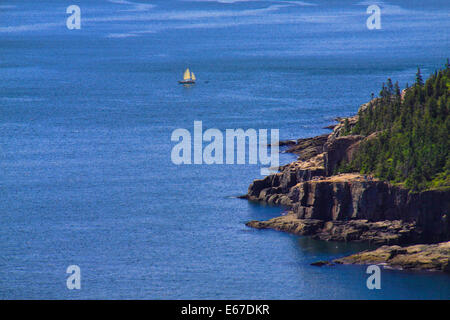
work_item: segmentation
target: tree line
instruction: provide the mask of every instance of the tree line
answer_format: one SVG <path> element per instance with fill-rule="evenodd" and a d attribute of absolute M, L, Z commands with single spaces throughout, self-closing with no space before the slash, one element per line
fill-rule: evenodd
<path fill-rule="evenodd" d="M 410 87 L 406 85 L 403 96 L 397 81 L 394 85 L 390 78 L 383 84 L 378 98 L 372 100 L 365 109 L 361 109 L 358 113 L 358 120 L 352 128 L 345 124 L 344 130 L 348 134 L 358 134 L 371 137 L 363 141 L 358 152 L 351 162 L 342 162 L 338 168 L 338 172 L 353 172 L 358 171 L 363 174 L 373 174 L 378 177 L 406 187 L 414 191 L 420 191 L 428 189 L 450 189 L 449 133 L 450 125 L 449 111 L 450 107 L 450 65 L 448 59 L 445 67 L 435 72 L 424 82 L 419 67 L 417 71 L 415 83 Z"/>

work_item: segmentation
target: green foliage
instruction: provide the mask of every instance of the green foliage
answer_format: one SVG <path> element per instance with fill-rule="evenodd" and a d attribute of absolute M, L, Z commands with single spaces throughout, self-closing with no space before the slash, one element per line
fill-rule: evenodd
<path fill-rule="evenodd" d="M 423 79 L 421 73 L 420 68 L 418 67 L 416 75 L 416 85 L 421 86 L 423 86 L 424 82 L 423 84 Z"/>
<path fill-rule="evenodd" d="M 342 129 L 341 135 L 345 136 L 350 134 L 351 132 L 351 131 L 348 119 L 347 118 L 344 120 L 344 124 L 343 131 Z"/>
<path fill-rule="evenodd" d="M 446 189 L 450 187 L 450 176 L 449 141 L 450 119 L 449 115 L 450 107 L 450 67 L 448 62 L 444 69 L 440 70 L 429 77 L 427 81 L 423 83 L 419 68 L 416 77 L 416 85 L 407 89 L 402 101 L 397 83 L 394 87 L 390 78 L 387 85 L 383 84 L 380 97 L 363 110 L 358 111 L 359 119 L 350 133 L 371 136 L 362 143 L 359 151 L 353 160 L 348 163 L 341 163 L 338 172 L 351 172 L 357 171 L 364 174 L 371 173 L 378 177 L 404 186 L 414 191 L 419 191 L 432 188 Z"/>

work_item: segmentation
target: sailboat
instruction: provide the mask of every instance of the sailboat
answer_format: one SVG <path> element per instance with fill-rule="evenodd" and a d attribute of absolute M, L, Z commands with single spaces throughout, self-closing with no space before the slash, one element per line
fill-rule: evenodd
<path fill-rule="evenodd" d="M 195 84 L 196 78 L 194 73 L 189 70 L 189 68 L 187 68 L 184 73 L 182 81 L 179 81 L 180 84 Z"/>

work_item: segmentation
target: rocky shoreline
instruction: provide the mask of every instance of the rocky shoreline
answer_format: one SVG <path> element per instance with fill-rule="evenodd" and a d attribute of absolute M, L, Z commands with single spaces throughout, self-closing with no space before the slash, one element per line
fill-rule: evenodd
<path fill-rule="evenodd" d="M 272 229 L 276 230 L 304 236 L 310 236 L 315 239 L 329 241 L 363 241 L 378 245 L 387 244 L 401 244 L 408 243 L 413 239 L 418 237 L 415 223 L 411 222 L 404 222 L 400 220 L 371 222 L 367 220 L 333 221 L 326 221 L 315 219 L 300 219 L 292 212 L 284 216 L 277 217 L 266 221 L 250 221 L 245 225 L 258 229 Z"/>
<path fill-rule="evenodd" d="M 352 160 L 362 142 L 374 137 L 377 133 L 367 136 L 345 134 L 345 129 L 353 126 L 359 120 L 357 115 L 352 117 L 338 119 L 339 123 L 334 126 L 331 133 L 311 138 L 285 141 L 279 144 L 287 146 L 286 152 L 296 153 L 298 160 L 279 168 L 279 172 L 253 181 L 243 199 L 288 207 L 288 214 L 265 221 L 250 221 L 245 225 L 259 229 L 272 229 L 328 241 L 364 241 L 379 245 L 407 245 L 423 243 L 420 248 L 425 252 L 435 247 L 434 243 L 450 241 L 450 191 L 428 191 L 417 193 L 412 193 L 405 189 L 377 179 L 357 173 L 343 174 L 335 174 L 336 169 L 343 160 Z M 440 250 L 441 257 L 444 261 L 450 257 L 449 250 Z M 360 109 L 366 108 L 368 104 L 363 104 Z"/>
<path fill-rule="evenodd" d="M 390 268 L 402 270 L 416 270 L 439 271 L 450 273 L 450 264 L 449 260 L 450 252 L 450 241 L 436 244 L 432 244 L 426 245 L 422 244 L 404 247 L 396 246 L 383 246 L 375 250 L 362 252 L 346 257 L 333 260 L 334 264 L 361 264 L 365 265 L 372 264 L 382 265 Z"/>

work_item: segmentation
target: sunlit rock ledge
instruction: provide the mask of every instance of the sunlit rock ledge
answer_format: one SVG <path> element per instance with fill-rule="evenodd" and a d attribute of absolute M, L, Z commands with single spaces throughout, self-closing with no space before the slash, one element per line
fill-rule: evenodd
<path fill-rule="evenodd" d="M 396 246 L 383 246 L 375 250 L 370 251 L 366 251 L 334 260 L 333 262 L 337 264 L 364 264 L 362 265 L 377 264 L 396 269 L 407 270 L 417 270 L 440 271 L 450 273 L 450 241 L 436 244 L 422 244 L 404 247 Z"/>

